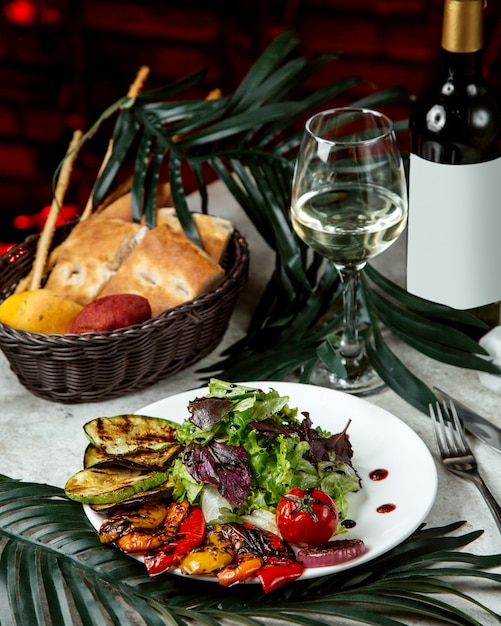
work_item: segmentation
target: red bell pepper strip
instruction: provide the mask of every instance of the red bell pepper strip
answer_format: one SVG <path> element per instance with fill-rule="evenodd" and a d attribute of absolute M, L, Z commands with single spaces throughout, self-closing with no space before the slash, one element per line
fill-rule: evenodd
<path fill-rule="evenodd" d="M 302 574 L 304 570 L 304 566 L 299 562 L 292 559 L 280 557 L 267 557 L 264 565 L 254 573 L 259 579 L 265 593 L 269 593 L 287 583 L 297 580 Z"/>
<path fill-rule="evenodd" d="M 206 523 L 202 511 L 200 507 L 194 506 L 179 526 L 175 540 L 169 544 L 159 549 L 146 554 L 144 558 L 145 567 L 149 575 L 157 575 L 178 564 L 184 555 L 201 544 L 206 534 Z"/>

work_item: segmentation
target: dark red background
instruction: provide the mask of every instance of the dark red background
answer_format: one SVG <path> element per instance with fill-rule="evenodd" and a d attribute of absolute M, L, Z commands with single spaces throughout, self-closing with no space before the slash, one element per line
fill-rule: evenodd
<path fill-rule="evenodd" d="M 330 66 L 308 85 L 310 89 L 345 76 L 359 75 L 371 80 L 377 90 L 401 83 L 416 94 L 436 72 L 439 55 L 443 0 L 198 0 L 1 0 L 0 10 L 0 242 L 23 240 L 27 231 L 16 230 L 13 225 L 14 216 L 35 214 L 51 201 L 53 172 L 65 152 L 74 128 L 86 130 L 106 107 L 125 94 L 139 67 L 144 64 L 152 69 L 146 88 L 162 85 L 203 67 L 208 67 L 206 80 L 196 97 L 204 97 L 211 88 L 220 87 L 223 91 L 232 90 L 265 46 L 284 28 L 295 28 L 304 55 L 314 56 L 324 52 L 343 51 L 343 58 Z M 486 71 L 498 88 L 501 84 L 501 12 L 498 1 L 490 0 L 485 14 Z M 67 197 L 69 202 L 84 204 L 103 155 L 97 148 L 78 158 Z M 403 103 L 394 113 L 395 117 L 407 117 L 408 105 Z"/>

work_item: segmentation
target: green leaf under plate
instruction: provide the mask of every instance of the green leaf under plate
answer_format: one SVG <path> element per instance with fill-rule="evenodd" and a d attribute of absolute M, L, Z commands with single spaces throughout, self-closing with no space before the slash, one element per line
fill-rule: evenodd
<path fill-rule="evenodd" d="M 405 626 L 408 619 L 439 619 L 454 624 L 477 626 L 499 622 L 501 616 L 456 589 L 454 580 L 479 580 L 493 595 L 501 593 L 501 575 L 489 570 L 501 566 L 501 554 L 477 555 L 465 552 L 464 547 L 474 542 L 482 531 L 456 535 L 463 523 L 459 522 L 438 528 L 420 528 L 401 544 L 384 555 L 361 566 L 332 575 L 293 583 L 265 596 L 259 585 L 239 585 L 226 589 L 214 583 L 165 574 L 150 579 L 141 563 L 107 545 L 102 544 L 80 505 L 67 499 L 61 489 L 37 483 L 24 483 L 0 475 L 0 606 L 2 622 L 11 626 L 59 626 L 63 624 L 83 623 L 89 626 L 101 626 L 105 624 L 165 626 L 175 624 L 220 624 L 228 621 L 238 626 L 266 626 L 274 618 L 285 625 L 326 626 L 336 617 L 349 619 L 354 624 Z M 474 618 L 464 603 L 481 611 L 480 621 Z"/>

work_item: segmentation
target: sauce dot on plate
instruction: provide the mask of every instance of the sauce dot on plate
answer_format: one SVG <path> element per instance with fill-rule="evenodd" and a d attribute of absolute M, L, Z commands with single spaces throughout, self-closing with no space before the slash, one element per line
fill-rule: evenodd
<path fill-rule="evenodd" d="M 370 472 L 369 475 L 370 480 L 375 481 L 379 481 L 383 480 L 387 478 L 389 473 L 387 469 L 379 468 L 381 469 L 376 469 Z"/>
<path fill-rule="evenodd" d="M 356 522 L 354 520 L 350 519 L 346 519 L 341 522 L 341 524 L 342 526 L 348 529 L 353 528 L 356 526 Z"/>
<path fill-rule="evenodd" d="M 389 503 L 381 505 L 375 510 L 379 513 L 384 514 L 389 513 L 395 510 L 396 509 L 396 505 L 392 503 Z"/>

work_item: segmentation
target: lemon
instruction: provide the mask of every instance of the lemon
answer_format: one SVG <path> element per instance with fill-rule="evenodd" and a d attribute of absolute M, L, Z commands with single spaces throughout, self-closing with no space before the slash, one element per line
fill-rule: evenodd
<path fill-rule="evenodd" d="M 13 294 L 4 300 L 0 305 L 0 322 L 10 326 L 18 330 L 48 334 L 64 334 L 73 320 L 83 307 L 79 304 L 50 290 L 41 288 Z"/>

